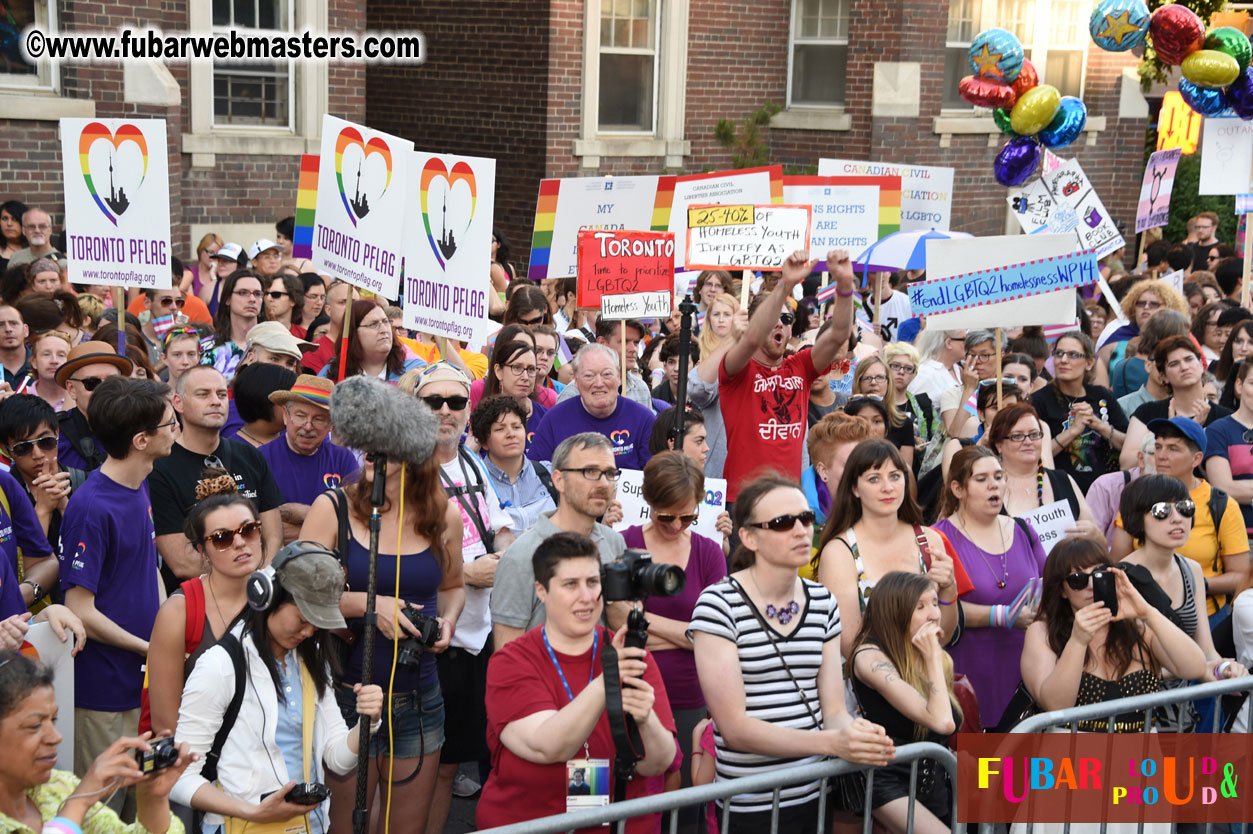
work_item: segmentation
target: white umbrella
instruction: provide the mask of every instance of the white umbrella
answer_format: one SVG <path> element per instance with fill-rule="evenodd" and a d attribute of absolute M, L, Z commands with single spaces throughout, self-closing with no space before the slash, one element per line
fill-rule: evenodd
<path fill-rule="evenodd" d="M 963 232 L 954 232 L 931 229 L 895 232 L 877 241 L 853 260 L 855 265 L 859 270 L 868 271 L 921 270 L 926 268 L 926 241 L 931 240 L 944 240 L 956 238 L 968 238 L 973 236 Z"/>

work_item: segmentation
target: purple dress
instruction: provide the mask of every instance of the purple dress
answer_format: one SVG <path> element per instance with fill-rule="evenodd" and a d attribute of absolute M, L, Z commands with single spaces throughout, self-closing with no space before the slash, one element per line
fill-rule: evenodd
<path fill-rule="evenodd" d="M 942 519 L 932 526 L 943 533 L 954 547 L 974 586 L 973 590 L 962 596 L 963 604 L 1010 605 L 1029 579 L 1041 577 L 1046 556 L 1030 523 L 1021 519 L 1016 520 L 1013 539 L 1005 555 L 1005 571 L 1002 567 L 1001 554 L 989 554 L 975 545 L 948 519 Z M 965 674 L 972 684 L 978 700 L 981 723 L 986 727 L 996 725 L 1021 679 L 1020 664 L 1026 631 L 1016 628 L 979 627 L 967 629 L 956 646 L 949 649 L 955 672 Z M 1005 588 L 997 587 L 1004 577 Z"/>

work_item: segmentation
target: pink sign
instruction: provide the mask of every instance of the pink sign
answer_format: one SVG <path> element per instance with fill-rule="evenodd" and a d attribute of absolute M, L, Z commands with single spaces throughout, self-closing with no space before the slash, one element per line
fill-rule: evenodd
<path fill-rule="evenodd" d="M 1150 157 L 1145 171 L 1140 194 L 1135 228 L 1137 235 L 1148 229 L 1168 225 L 1170 200 L 1175 174 L 1181 154 L 1181 148 L 1173 148 L 1168 150 L 1156 151 Z"/>

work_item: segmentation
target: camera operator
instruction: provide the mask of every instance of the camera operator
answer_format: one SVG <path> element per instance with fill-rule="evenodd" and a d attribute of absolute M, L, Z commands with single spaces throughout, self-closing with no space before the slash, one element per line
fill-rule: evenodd
<path fill-rule="evenodd" d="M 345 579 L 337 556 L 312 542 L 297 541 L 281 549 L 270 566 L 253 574 L 248 584 L 248 604 L 238 625 L 200 658 L 187 682 L 179 710 L 177 738 L 203 757 L 180 777 L 172 792 L 175 801 L 206 812 L 206 832 L 221 824 L 225 834 L 270 831 L 263 823 L 283 823 L 281 830 L 320 834 L 332 829 L 328 821 L 324 770 L 344 774 L 356 767 L 359 733 L 348 729 L 336 701 L 331 679 L 337 659 L 327 639 L 329 630 L 347 627 L 339 608 Z M 355 684 L 356 711 L 377 727 L 384 700 L 380 686 Z M 203 769 L 214 750 L 220 752 L 214 780 Z"/>
<path fill-rule="evenodd" d="M 610 641 L 617 651 L 623 711 L 635 719 L 644 745 L 644 758 L 638 762 L 637 773 L 642 777 L 660 775 L 675 758 L 675 726 L 658 669 L 642 649 L 625 648 L 626 628 L 613 634 L 599 624 L 604 603 L 601 594 L 601 561 L 597 546 L 587 535 L 561 532 L 546 538 L 531 558 L 536 594 L 544 605 L 542 627 L 529 631 L 497 651 L 489 664 L 487 688 L 488 740 L 494 764 L 478 805 L 476 823 L 483 829 L 561 813 L 570 808 L 589 807 L 587 794 L 571 794 L 567 803 L 568 786 L 575 771 L 606 768 L 616 753 L 606 709 L 606 689 L 602 672 L 604 650 Z M 655 815 L 629 820 L 627 832 L 653 832 Z M 589 778 L 593 795 L 608 797 L 613 787 L 606 778 Z M 645 793 L 648 780 L 636 777 L 626 787 L 627 799 Z"/>
<path fill-rule="evenodd" d="M 172 751 L 172 764 L 145 777 L 138 764 L 135 751 L 151 752 L 148 736 L 118 738 L 91 764 L 81 781 L 72 773 L 53 769 L 61 736 L 56 728 L 57 710 L 51 671 L 30 658 L 8 651 L 0 653 L 0 746 L 5 752 L 0 772 L 0 831 L 74 831 L 75 827 L 90 834 L 118 834 L 144 832 L 182 834 L 183 824 L 171 816 L 167 797 L 172 785 L 192 759 L 185 745 Z M 136 784 L 138 821 L 128 826 L 104 802 L 114 791 L 123 790 Z"/>

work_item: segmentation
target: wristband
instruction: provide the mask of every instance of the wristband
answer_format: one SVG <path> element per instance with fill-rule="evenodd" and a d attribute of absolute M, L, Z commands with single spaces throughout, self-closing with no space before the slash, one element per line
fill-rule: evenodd
<path fill-rule="evenodd" d="M 953 600 L 946 601 L 938 598 L 939 605 L 944 605 L 946 606 L 954 604 L 957 600 L 956 596 Z"/>
<path fill-rule="evenodd" d="M 851 297 L 856 294 L 856 290 L 851 290 L 847 293 L 840 292 L 837 287 L 836 292 L 836 296 L 843 298 Z"/>
<path fill-rule="evenodd" d="M 381 726 L 382 722 L 382 718 L 380 717 L 372 722 L 370 726 L 370 731 L 372 735 L 377 732 Z"/>
<path fill-rule="evenodd" d="M 83 834 L 81 827 L 72 821 L 66 818 L 58 816 L 44 823 L 40 834 Z"/>
<path fill-rule="evenodd" d="M 1229 660 L 1224 660 L 1215 665 L 1214 676 L 1216 680 L 1223 680 L 1223 674 L 1228 667 L 1232 665 L 1233 661 Z"/>

